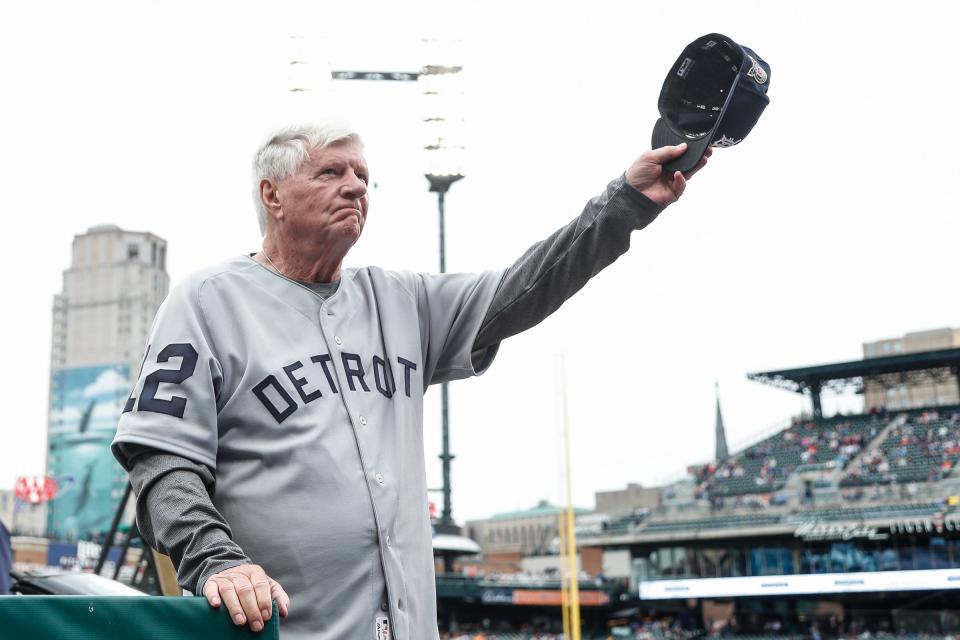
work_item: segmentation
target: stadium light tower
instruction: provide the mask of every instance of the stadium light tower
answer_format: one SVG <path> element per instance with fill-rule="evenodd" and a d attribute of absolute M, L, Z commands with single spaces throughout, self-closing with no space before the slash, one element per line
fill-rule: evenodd
<path fill-rule="evenodd" d="M 426 115 L 424 119 L 427 160 L 425 176 L 429 184 L 429 191 L 437 194 L 439 221 L 439 261 L 440 273 L 446 273 L 445 226 L 445 195 L 454 183 L 464 178 L 463 159 L 465 148 L 463 140 L 462 91 L 460 84 L 462 66 L 454 64 L 425 66 L 421 71 L 419 80 L 423 88 Z M 443 509 L 438 523 L 444 533 L 456 533 L 452 513 L 450 466 L 454 456 L 450 451 L 449 432 L 449 399 L 447 383 L 442 383 L 441 395 L 442 452 L 439 456 L 442 462 L 443 484 Z M 445 571 L 452 571 L 452 558 L 445 557 Z"/>

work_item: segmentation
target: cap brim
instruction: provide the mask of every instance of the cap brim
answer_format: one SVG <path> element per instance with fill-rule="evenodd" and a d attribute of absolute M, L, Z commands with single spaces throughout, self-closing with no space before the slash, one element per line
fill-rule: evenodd
<path fill-rule="evenodd" d="M 681 143 L 687 143 L 687 150 L 683 155 L 663 165 L 664 172 L 670 174 L 676 171 L 686 172 L 692 170 L 703 156 L 710 144 L 714 133 L 713 129 L 708 133 L 697 139 L 692 140 L 678 133 L 661 117 L 655 125 L 652 137 L 652 148 L 655 149 L 666 146 L 677 145 Z"/>

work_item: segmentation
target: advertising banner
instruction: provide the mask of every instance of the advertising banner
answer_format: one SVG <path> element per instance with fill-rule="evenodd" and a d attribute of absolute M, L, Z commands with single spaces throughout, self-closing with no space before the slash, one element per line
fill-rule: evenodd
<path fill-rule="evenodd" d="M 57 567 L 63 570 L 71 570 L 92 571 L 101 555 L 102 545 L 81 540 L 75 543 L 66 543 L 52 542 L 48 544 L 47 559 L 48 566 Z M 121 548 L 114 546 L 110 550 L 105 567 L 108 574 L 116 564 L 121 560 Z"/>
<path fill-rule="evenodd" d="M 513 600 L 515 605 L 561 606 L 562 600 L 562 593 L 557 590 L 518 590 L 513 592 Z M 609 596 L 606 592 L 594 591 L 579 591 L 579 602 L 581 606 L 604 606 L 609 603 Z"/>
<path fill-rule="evenodd" d="M 918 590 L 937 591 L 960 588 L 960 570 L 954 569 L 936 570 L 915 570 L 814 574 L 694 579 L 662 580 L 642 583 L 639 588 L 640 600 L 702 598 L 722 598 L 748 596 L 795 595 L 877 592 L 894 592 Z"/>
<path fill-rule="evenodd" d="M 113 458 L 110 448 L 120 414 L 130 391 L 129 367 L 125 365 L 101 365 L 61 369 L 52 375 L 48 473 L 59 487 L 56 496 L 49 504 L 48 519 L 48 534 L 52 539 L 72 540 L 94 536 L 106 532 L 122 495 L 126 482 L 126 474 Z"/>
<path fill-rule="evenodd" d="M 562 595 L 560 590 L 511 589 L 497 588 L 497 589 L 485 589 L 481 595 L 481 601 L 486 604 L 501 604 L 518 606 L 530 605 L 535 606 L 562 606 Z M 581 606 L 604 606 L 609 604 L 609 595 L 604 591 L 579 591 L 579 601 Z"/>

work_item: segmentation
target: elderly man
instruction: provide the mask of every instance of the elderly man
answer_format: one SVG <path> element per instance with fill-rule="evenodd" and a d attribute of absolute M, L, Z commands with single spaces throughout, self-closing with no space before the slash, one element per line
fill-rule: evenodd
<path fill-rule="evenodd" d="M 174 560 L 182 587 L 205 596 L 213 607 L 225 606 L 235 623 L 259 632 L 277 600 L 286 639 L 437 639 L 435 586 L 422 439 L 423 394 L 429 385 L 479 375 L 490 365 L 502 340 L 537 324 L 628 248 L 631 231 L 645 227 L 683 192 L 691 173 L 663 175 L 662 164 L 684 153 L 684 145 L 645 152 L 574 220 L 529 250 L 509 269 L 474 274 L 427 275 L 370 268 L 342 268 L 343 259 L 362 233 L 367 218 L 369 174 L 359 135 L 345 127 L 321 125 L 286 129 L 273 136 L 255 155 L 255 199 L 264 240 L 260 253 L 240 256 L 190 276 L 173 289 L 156 317 L 138 381 L 122 415 L 112 451 L 129 473 L 137 496 L 137 518 L 145 540 Z"/>

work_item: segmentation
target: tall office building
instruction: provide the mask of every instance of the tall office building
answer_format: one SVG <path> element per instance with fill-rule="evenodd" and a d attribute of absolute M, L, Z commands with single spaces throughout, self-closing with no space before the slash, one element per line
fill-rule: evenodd
<path fill-rule="evenodd" d="M 48 537 L 67 540 L 82 539 L 107 530 L 126 483 L 126 475 L 108 450 L 121 412 L 140 367 L 148 331 L 158 307 L 168 292 L 169 280 L 165 270 L 166 241 L 150 233 L 126 231 L 112 224 L 94 227 L 73 239 L 71 267 L 64 272 L 62 292 L 54 297 L 52 335 L 47 474 L 56 480 L 60 490 L 48 507 Z"/>

